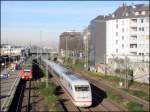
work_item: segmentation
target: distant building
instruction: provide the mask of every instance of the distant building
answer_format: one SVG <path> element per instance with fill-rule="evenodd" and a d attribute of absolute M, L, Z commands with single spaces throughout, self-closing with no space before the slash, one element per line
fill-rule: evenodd
<path fill-rule="evenodd" d="M 115 56 L 120 57 L 120 58 L 125 55 L 128 55 L 133 62 L 138 56 L 138 60 L 143 60 L 142 56 L 145 56 L 144 61 L 149 61 L 149 41 L 150 37 L 149 32 L 149 17 L 150 13 L 149 9 L 149 5 L 140 4 L 127 6 L 126 4 L 121 5 L 123 6 L 118 7 L 116 11 L 113 13 L 106 16 L 101 15 L 92 20 L 90 24 L 91 41 L 90 50 L 90 61 L 91 65 L 94 65 L 105 62 L 105 55 L 106 57 L 106 62 L 109 63 L 109 60 Z"/>
<path fill-rule="evenodd" d="M 80 32 L 70 31 L 71 32 L 67 31 L 69 32 L 64 32 L 60 35 L 59 44 L 59 53 L 63 56 L 67 55 L 68 56 L 73 55 L 78 53 L 79 56 L 80 54 L 80 53 L 83 49 L 83 43 L 82 45 L 83 41 L 81 35 L 81 33 Z"/>
<path fill-rule="evenodd" d="M 7 44 L 2 44 L 1 47 L 1 55 L 13 55 L 11 56 L 16 55 L 21 55 L 21 50 L 24 49 L 20 46 L 16 46 Z"/>

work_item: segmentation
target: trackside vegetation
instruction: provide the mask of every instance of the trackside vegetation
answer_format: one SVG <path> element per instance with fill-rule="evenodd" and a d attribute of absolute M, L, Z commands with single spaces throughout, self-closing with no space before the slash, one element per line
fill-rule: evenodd
<path fill-rule="evenodd" d="M 144 109 L 143 105 L 138 103 L 139 102 L 129 101 L 128 100 L 123 98 L 119 95 L 118 95 L 111 91 L 107 91 L 108 98 L 109 98 L 118 103 L 125 107 L 130 111 L 141 111 L 139 112 L 144 111 Z"/>
<path fill-rule="evenodd" d="M 45 82 L 41 82 L 39 86 L 39 89 L 41 94 L 44 98 L 45 102 L 45 104 L 47 104 L 49 111 L 58 111 L 57 105 L 59 98 L 59 97 L 55 95 L 56 86 L 52 83 L 47 84 L 49 85 L 47 88 Z"/>
<path fill-rule="evenodd" d="M 56 96 L 55 92 L 56 94 L 56 85 L 53 83 L 49 81 L 48 84 L 48 88 L 46 85 L 45 81 L 41 81 L 39 84 L 39 90 L 41 94 L 42 97 L 44 98 L 45 104 L 47 107 L 49 111 L 60 111 L 58 107 L 58 102 L 59 98 L 60 97 Z M 43 76 L 43 79 L 47 79 L 46 78 L 44 67 L 41 66 L 40 69 L 41 76 Z"/>

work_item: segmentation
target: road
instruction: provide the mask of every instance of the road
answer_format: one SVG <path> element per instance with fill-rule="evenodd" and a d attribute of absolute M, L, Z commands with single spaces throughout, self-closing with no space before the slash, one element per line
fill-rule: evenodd
<path fill-rule="evenodd" d="M 10 71 L 9 74 L 11 75 L 7 78 L 9 79 L 1 79 L 0 84 L 1 90 L 0 95 L 1 109 L 2 110 L 7 110 L 13 98 L 13 96 L 15 92 L 17 86 L 20 79 L 21 71 L 18 71 L 14 72 Z"/>

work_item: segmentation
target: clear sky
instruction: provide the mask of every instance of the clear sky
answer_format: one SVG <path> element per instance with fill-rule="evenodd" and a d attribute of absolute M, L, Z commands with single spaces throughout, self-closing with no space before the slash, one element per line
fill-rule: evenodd
<path fill-rule="evenodd" d="M 90 21 L 99 15 L 106 15 L 115 11 L 118 7 L 124 3 L 128 5 L 132 3 L 136 4 L 143 3 L 147 4 L 150 2 L 146 1 L 42 1 L 2 1 L 1 4 L 1 42 L 4 43 L 7 41 L 10 43 L 16 44 L 25 45 L 29 44 L 31 40 L 31 44 L 55 46 L 58 42 L 60 34 L 65 31 L 72 30 L 81 31 L 89 25 Z M 42 38 L 40 42 L 40 39 L 40 30 L 42 33 Z"/>

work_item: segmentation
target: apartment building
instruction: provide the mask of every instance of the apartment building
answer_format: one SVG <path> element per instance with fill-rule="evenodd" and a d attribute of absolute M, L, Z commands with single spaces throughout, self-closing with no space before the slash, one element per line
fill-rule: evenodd
<path fill-rule="evenodd" d="M 92 20 L 90 24 L 91 32 L 91 38 L 90 57 L 90 61 L 92 65 L 95 65 L 100 63 L 104 63 L 106 57 L 106 62 L 109 63 L 109 60 L 115 56 L 122 58 L 126 55 L 133 61 L 137 59 L 138 56 L 139 60 L 143 60 L 143 56 L 147 56 L 144 59 L 144 61 L 149 61 L 149 13 L 150 15 L 149 9 L 149 5 L 140 4 L 127 6 L 128 5 L 123 4 L 123 5 L 117 8 L 115 12 L 106 16 L 101 15 Z"/>
<path fill-rule="evenodd" d="M 84 50 L 83 49 L 83 41 L 81 36 L 81 32 L 71 31 L 67 31 L 69 32 L 64 32 L 60 35 L 59 42 L 59 54 L 62 56 L 67 56 L 65 55 L 70 56 L 71 54 L 71 56 L 75 54 L 79 54 L 80 56 L 80 51 Z"/>

